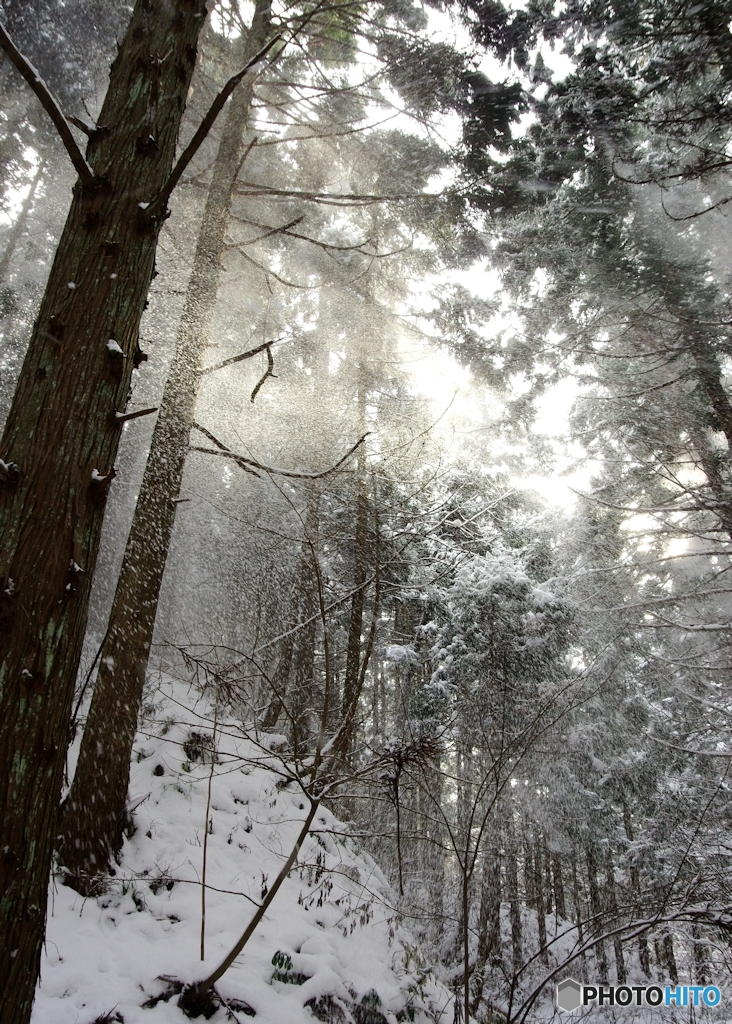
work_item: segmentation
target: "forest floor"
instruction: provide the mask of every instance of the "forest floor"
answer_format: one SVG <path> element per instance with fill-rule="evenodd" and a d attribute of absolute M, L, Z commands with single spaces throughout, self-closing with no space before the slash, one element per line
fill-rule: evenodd
<path fill-rule="evenodd" d="M 157 999 L 171 989 L 165 978 L 189 983 L 205 977 L 233 947 L 292 848 L 307 810 L 296 783 L 285 784 L 264 751 L 242 737 L 233 720 L 219 723 L 213 768 L 209 708 L 186 687 L 167 678 L 157 692 L 151 726 L 137 737 L 130 783 L 136 829 L 124 845 L 117 873 L 102 897 L 85 899 L 54 877 L 49 896 L 47 932 L 32 1024 L 98 1024 L 102 1022 L 181 1024 L 185 1019 L 175 996 Z M 244 1021 L 254 1015 L 263 1024 L 305 1024 L 315 1019 L 356 1020 L 359 1024 L 453 1022 L 452 998 L 420 961 L 416 947 L 400 925 L 387 882 L 371 858 L 361 850 L 330 811 L 321 807 L 293 869 L 242 954 L 216 986 L 223 1002 L 212 1020 Z M 205 963 L 201 959 L 203 845 L 207 820 Z"/>

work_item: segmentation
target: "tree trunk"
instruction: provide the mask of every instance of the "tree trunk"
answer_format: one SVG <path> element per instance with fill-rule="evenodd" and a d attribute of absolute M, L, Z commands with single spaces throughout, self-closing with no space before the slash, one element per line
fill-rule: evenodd
<path fill-rule="evenodd" d="M 394 664 L 394 687 L 393 691 L 394 711 L 394 728 L 398 736 L 406 736 L 408 729 L 407 723 L 412 713 L 412 703 L 415 687 L 418 683 L 415 667 L 410 659 Z M 416 645 L 415 635 L 419 624 L 419 617 L 413 603 L 400 597 L 394 600 L 394 642 L 403 646 Z"/>
<path fill-rule="evenodd" d="M 539 949 L 542 962 L 545 966 L 549 964 L 547 945 L 546 918 L 546 911 L 544 897 L 542 863 L 542 840 L 537 836 L 533 849 L 534 885 L 534 895 L 538 926 Z"/>
<path fill-rule="evenodd" d="M 467 863 L 469 851 L 467 845 L 464 851 L 465 862 L 462 866 L 461 930 L 463 961 L 463 1008 L 465 1024 L 469 1024 L 470 1018 L 470 973 L 469 924 L 470 902 L 469 898 L 470 882 L 470 875 L 467 869 Z"/>
<path fill-rule="evenodd" d="M 499 835 L 495 829 L 486 836 L 479 913 L 477 957 L 474 975 L 473 998 L 471 1004 L 471 1011 L 473 1015 L 477 1014 L 484 988 L 486 967 L 489 963 L 493 965 L 500 965 L 502 958 L 500 920 L 501 898 L 501 860 Z"/>
<path fill-rule="evenodd" d="M 642 914 L 641 882 L 639 870 L 631 855 L 629 859 L 630 867 L 631 890 L 633 895 L 634 907 L 636 914 Z M 644 932 L 638 938 L 638 946 L 640 966 L 647 978 L 651 977 L 650 956 L 647 936 Z M 626 836 L 631 843 L 635 840 L 630 810 L 626 801 L 623 801 L 623 819 Z"/>
<path fill-rule="evenodd" d="M 692 926 L 693 950 L 693 966 L 694 984 L 699 985 L 706 985 L 708 980 L 707 975 L 707 950 L 701 930 L 698 924 Z"/>
<path fill-rule="evenodd" d="M 577 866 L 577 859 L 576 854 L 573 850 L 572 859 L 572 879 L 574 911 L 574 919 L 576 924 L 579 947 L 583 947 L 584 943 L 584 929 L 582 915 L 582 898 L 580 890 Z M 585 981 L 587 976 L 586 963 L 586 957 L 583 951 L 580 958 L 581 962 L 581 980 Z"/>
<path fill-rule="evenodd" d="M 506 821 L 506 880 L 507 896 L 510 903 L 510 911 L 512 942 L 512 959 L 513 975 L 517 975 L 523 964 L 521 911 L 520 907 L 518 881 L 518 853 L 512 805 L 509 803 Z"/>
<path fill-rule="evenodd" d="M 500 852 L 497 841 L 498 836 L 490 836 L 486 845 L 481 892 L 481 901 L 479 914 L 478 965 L 483 966 L 489 961 L 497 961 L 501 958 L 500 923 L 501 889 Z"/>
<path fill-rule="evenodd" d="M 669 980 L 674 984 L 678 984 L 678 971 L 675 957 L 672 934 L 668 931 L 663 938 L 662 950 L 664 967 L 667 969 Z"/>
<path fill-rule="evenodd" d="M 110 855 L 118 852 L 122 846 L 130 762 L 161 587 L 194 413 L 201 363 L 216 298 L 233 188 L 245 151 L 245 129 L 251 104 L 252 84 L 246 77 L 232 97 L 215 163 L 177 339 L 176 355 L 168 376 L 133 519 L 99 663 L 99 669 L 72 787 L 64 806 L 60 855 L 70 882 L 83 893 L 94 889 L 96 877 L 107 870 Z M 265 43 L 269 27 L 269 0 L 260 0 L 244 51 L 244 63 Z"/>
<path fill-rule="evenodd" d="M 597 877 L 597 861 L 595 849 L 592 845 L 587 845 L 586 852 L 587 867 L 590 897 L 591 931 L 595 937 L 600 936 L 604 930 L 604 917 Z M 596 961 L 600 981 L 604 984 L 608 984 L 609 978 L 605 942 L 599 939 L 594 948 Z"/>
<path fill-rule="evenodd" d="M 94 188 L 77 184 L 0 445 L 0 730 L 0 775 L 4 781 L 0 803 L 0 928 L 5 952 L 0 965 L 0 1023 L 21 1024 L 29 1020 L 43 939 L 47 890 L 74 689 L 87 618 L 89 591 L 120 431 L 115 415 L 127 402 L 139 326 L 152 273 L 161 219 L 144 219 L 139 204 L 152 202 L 170 175 L 180 121 L 196 57 L 196 42 L 206 11 L 204 0 L 176 4 L 139 0 L 111 71 L 110 84 L 98 123 L 109 130 L 91 138 L 87 156 L 98 181 Z M 114 338 L 121 354 L 107 347 Z"/>
<path fill-rule="evenodd" d="M 299 747 L 304 721 L 299 723 L 300 711 L 296 712 L 296 706 L 305 712 L 307 700 L 311 698 L 314 685 L 314 665 L 317 609 L 318 605 L 317 582 L 311 546 L 316 541 L 319 528 L 319 497 L 313 488 L 308 504 L 303 538 L 295 583 L 291 597 L 287 635 L 283 639 L 273 678 L 274 690 L 260 725 L 263 730 L 273 730 L 285 708 L 289 710 L 293 748 Z"/>
<path fill-rule="evenodd" d="M 367 570 L 367 544 L 368 504 L 365 487 L 365 453 L 362 445 L 358 457 L 357 470 L 358 476 L 356 502 L 356 516 L 354 546 L 354 566 L 353 589 L 347 643 L 346 662 L 341 707 L 342 721 L 350 723 L 341 745 L 344 755 L 348 754 L 351 745 L 355 724 L 354 703 L 358 698 L 359 680 L 361 673 L 361 651 Z M 362 412 L 361 423 L 365 423 L 365 396 L 359 387 L 359 407 Z"/>
<path fill-rule="evenodd" d="M 546 914 L 552 914 L 554 907 L 551 862 L 548 845 L 544 836 L 541 843 L 544 875 L 545 879 L 545 910 Z"/>
<path fill-rule="evenodd" d="M 315 692 L 315 677 L 316 615 L 318 607 L 317 580 L 310 543 L 315 544 L 319 526 L 318 503 L 317 495 L 313 495 L 307 511 L 298 585 L 299 596 L 297 614 L 298 631 L 295 636 L 294 651 L 294 673 L 292 681 L 291 724 L 293 757 L 298 760 L 307 755 L 311 740 L 310 719 L 313 708 Z"/>
<path fill-rule="evenodd" d="M 561 856 L 559 853 L 552 853 L 551 860 L 555 904 L 557 916 L 565 920 L 567 915 L 564 888 L 562 869 Z"/>
<path fill-rule="evenodd" d="M 618 909 L 614 868 L 611 852 L 609 848 L 606 853 L 606 901 L 609 914 L 608 926 L 612 929 L 617 928 L 620 923 L 618 913 Z M 618 985 L 624 985 L 627 977 L 625 966 L 622 939 L 619 934 L 613 937 L 617 981 Z"/>

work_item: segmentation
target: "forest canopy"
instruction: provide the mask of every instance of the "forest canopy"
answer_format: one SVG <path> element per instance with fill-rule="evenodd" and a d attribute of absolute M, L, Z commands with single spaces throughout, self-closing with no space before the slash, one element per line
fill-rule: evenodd
<path fill-rule="evenodd" d="M 732 743 L 732 600 L 732 311 L 728 217 L 732 209 L 732 6 L 728 0 L 526 0 L 303 0 L 0 0 L 0 935 L 0 1024 L 205 1019 L 382 1024 L 398 1021 L 520 1024 L 555 1019 L 562 981 L 584 986 L 597 1021 L 650 1021 L 657 990 L 668 1021 L 724 1016 L 732 991 L 732 832 L 727 831 Z"/>

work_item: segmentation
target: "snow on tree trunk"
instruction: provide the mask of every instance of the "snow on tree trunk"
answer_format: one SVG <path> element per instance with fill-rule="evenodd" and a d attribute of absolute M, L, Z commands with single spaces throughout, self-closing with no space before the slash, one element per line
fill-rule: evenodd
<path fill-rule="evenodd" d="M 0 773 L 5 783 L 0 801 L 0 927 L 4 950 L 0 972 L 0 1022 L 20 1024 L 29 1020 L 43 939 L 47 890 L 74 688 L 87 617 L 89 591 L 120 432 L 115 416 L 127 403 L 140 322 L 152 274 L 161 220 L 146 218 L 139 204 L 151 202 L 170 174 L 181 117 L 196 58 L 196 42 L 206 11 L 204 0 L 173 4 L 138 0 L 112 69 L 108 92 L 99 119 L 100 130 L 89 140 L 88 159 L 97 181 L 93 188 L 77 184 L 0 445 Z"/>

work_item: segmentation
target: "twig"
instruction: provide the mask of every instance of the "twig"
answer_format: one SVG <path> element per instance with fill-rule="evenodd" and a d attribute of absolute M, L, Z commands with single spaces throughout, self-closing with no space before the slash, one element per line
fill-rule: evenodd
<path fill-rule="evenodd" d="M 17 48 L 2 24 L 0 24 L 0 45 L 16 68 L 27 82 L 51 119 L 83 184 L 88 187 L 93 187 L 99 182 L 81 151 L 71 131 L 70 126 L 59 105 L 37 70 Z"/>
<path fill-rule="evenodd" d="M 128 413 L 115 412 L 114 418 L 117 423 L 122 423 L 154 413 L 158 411 L 158 407 L 151 407 Z"/>
<path fill-rule="evenodd" d="M 267 346 L 268 367 L 264 374 L 255 386 L 251 395 L 251 403 L 253 404 L 260 389 L 269 377 L 275 377 L 274 372 L 274 362 L 271 350 L 269 346 Z"/>
<path fill-rule="evenodd" d="M 444 193 L 412 193 L 379 195 L 375 194 L 343 193 L 333 193 L 286 189 L 280 189 L 256 182 L 245 181 L 238 184 L 235 190 L 238 195 L 254 197 L 269 195 L 290 198 L 299 198 L 314 202 L 324 203 L 330 205 L 362 204 L 366 205 L 387 202 L 402 202 L 416 199 L 429 200 L 444 198 Z"/>
<path fill-rule="evenodd" d="M 304 215 L 300 215 L 281 227 L 276 227 L 268 229 L 263 233 L 251 239 L 247 239 L 246 241 L 233 243 L 234 247 L 239 247 L 243 245 L 248 246 L 259 242 L 272 236 L 280 233 L 285 234 L 290 234 L 290 229 L 305 220 Z M 293 237 L 305 237 L 303 236 L 293 235 Z"/>
<path fill-rule="evenodd" d="M 207 367 L 199 371 L 200 375 L 204 375 L 218 370 L 250 358 L 268 349 L 273 345 L 287 339 L 283 336 L 268 342 L 264 342 L 254 348 L 222 361 L 209 367 Z"/>
<path fill-rule="evenodd" d="M 229 97 L 248 71 L 258 65 L 277 42 L 281 40 L 281 34 L 277 34 L 255 54 L 239 72 L 231 77 L 215 98 L 189 143 L 181 154 L 176 164 L 159 193 L 145 209 L 144 214 L 148 220 L 160 215 L 165 208 L 169 198 L 185 170 L 206 138 L 218 115 Z"/>
<path fill-rule="evenodd" d="M 205 961 L 205 935 L 206 901 L 207 843 L 209 831 L 209 818 L 211 802 L 212 781 L 216 762 L 216 735 L 218 711 L 218 698 L 214 707 L 214 716 L 211 757 L 211 767 L 208 782 L 203 849 L 201 893 L 201 923 L 200 946 L 200 960 Z"/>
<path fill-rule="evenodd" d="M 329 475 L 342 466 L 355 452 L 368 436 L 370 432 L 365 433 L 345 454 L 337 463 L 325 470 L 317 473 L 290 471 L 266 465 L 233 452 L 210 432 L 197 423 L 193 423 L 193 427 L 202 433 L 217 446 L 217 449 L 210 449 L 191 445 L 190 450 L 229 458 L 246 471 L 257 475 L 255 471 L 259 470 L 265 473 L 299 479 L 319 479 Z"/>
<path fill-rule="evenodd" d="M 85 121 L 81 118 L 74 115 L 65 115 L 68 122 L 76 127 L 90 138 L 98 134 L 106 134 L 108 129 Z"/>

